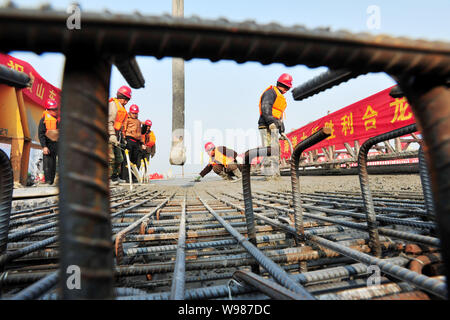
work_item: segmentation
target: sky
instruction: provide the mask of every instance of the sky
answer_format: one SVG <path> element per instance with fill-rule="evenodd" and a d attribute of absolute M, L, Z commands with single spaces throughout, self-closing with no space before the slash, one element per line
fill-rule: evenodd
<path fill-rule="evenodd" d="M 207 162 L 207 156 L 203 151 L 203 145 L 208 141 L 213 141 L 217 145 L 224 144 L 240 153 L 260 145 L 257 123 L 259 117 L 258 104 L 261 93 L 271 84 L 275 84 L 278 76 L 285 72 L 292 75 L 294 88 L 323 72 L 327 68 L 308 68 L 304 66 L 287 67 L 279 63 L 264 66 L 256 62 L 240 64 L 233 61 L 221 61 L 213 63 L 206 59 L 193 59 L 185 63 L 185 114 L 187 161 L 183 171 L 187 175 L 196 175 Z M 258 0 L 184 0 L 184 17 L 195 16 L 210 19 L 224 18 L 234 22 L 249 20 L 262 24 L 275 22 L 284 26 L 302 25 L 308 28 L 329 27 L 332 31 L 345 30 L 356 33 L 363 32 L 437 41 L 450 41 L 450 20 L 448 16 L 450 9 L 450 0 L 425 1 L 343 0 L 338 1 L 326 0 L 307 1 L 293 0 L 276 1 Z M 145 88 L 133 91 L 133 97 L 129 104 L 137 104 L 141 111 L 138 117 L 142 120 L 151 119 L 156 137 L 157 153 L 151 161 L 151 171 L 166 174 L 170 171 L 175 175 L 181 175 L 181 167 L 169 165 L 172 107 L 171 58 L 136 57 L 146 82 Z M 288 132 L 326 115 L 328 111 L 333 112 L 395 84 L 391 78 L 383 73 L 361 76 L 303 101 L 293 101 L 291 91 L 286 94 L 287 104 L 285 127 Z M 144 15 L 154 15 L 171 14 L 172 0 L 122 1 L 92 1 L 78 1 L 82 11 L 100 12 L 106 9 L 113 13 L 132 14 L 137 11 Z M 28 62 L 48 81 L 56 86 L 61 87 L 64 59 L 63 54 L 47 53 L 40 55 L 23 52 L 11 52 L 13 56 Z M 121 85 L 126 84 L 119 72 L 113 67 L 110 90 L 111 97 Z M 38 0 L 15 0 L 17 7 L 36 8 L 44 2 Z M 54 9 L 65 10 L 73 1 L 58 0 L 49 2 Z M 374 5 L 379 15 L 379 25 L 370 24 Z"/>

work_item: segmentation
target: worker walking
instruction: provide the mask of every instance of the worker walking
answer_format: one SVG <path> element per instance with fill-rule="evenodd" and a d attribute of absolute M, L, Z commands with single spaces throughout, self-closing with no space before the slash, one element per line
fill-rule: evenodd
<path fill-rule="evenodd" d="M 260 98 L 259 105 L 260 119 L 259 117 L 258 125 L 261 137 L 263 147 L 272 146 L 272 156 L 263 158 L 262 167 L 262 173 L 267 176 L 278 177 L 280 176 L 279 167 L 279 146 L 278 133 L 282 134 L 285 130 L 284 124 L 283 122 L 284 114 L 287 104 L 284 94 L 292 87 L 292 76 L 286 73 L 284 73 L 278 78 L 276 86 L 271 85 L 264 91 Z"/>
<path fill-rule="evenodd" d="M 233 180 L 233 175 L 238 179 L 242 177 L 240 167 L 236 159 L 238 155 L 235 151 L 224 146 L 220 146 L 216 147 L 212 142 L 205 143 L 205 151 L 209 154 L 210 158 L 208 165 L 201 171 L 199 175 L 195 180 L 197 182 L 206 175 L 212 170 L 218 175 L 227 180 Z"/>
<path fill-rule="evenodd" d="M 141 130 L 142 135 L 141 139 L 142 145 L 142 150 L 140 154 L 140 159 L 138 159 L 139 164 L 141 161 L 141 159 L 145 159 L 148 161 L 150 157 L 153 158 L 156 152 L 156 138 L 154 132 L 151 130 L 152 122 L 151 120 L 146 120 L 144 124 L 142 126 L 142 132 Z"/>
<path fill-rule="evenodd" d="M 136 104 L 131 105 L 129 110 L 128 117 L 124 123 L 122 131 L 125 138 L 126 144 L 126 148 L 128 149 L 130 160 L 130 162 L 134 164 L 139 168 L 140 164 L 138 162 L 142 148 L 142 133 L 141 122 L 138 118 L 139 108 Z M 129 180 L 128 179 L 125 175 L 125 180 Z"/>
<path fill-rule="evenodd" d="M 40 143 L 43 149 L 43 166 L 45 181 L 46 184 L 53 185 L 56 173 L 58 141 L 59 137 L 59 126 L 58 107 L 56 101 L 48 99 L 45 105 L 46 110 L 44 112 L 38 127 L 38 135 Z"/>
<path fill-rule="evenodd" d="M 127 86 L 121 86 L 118 90 L 115 98 L 109 99 L 108 131 L 109 135 L 109 154 L 110 178 L 112 183 L 118 183 L 119 174 L 123 160 L 123 155 L 120 146 L 124 139 L 122 135 L 122 131 L 123 125 L 128 116 L 125 106 L 131 98 L 131 89 Z"/>

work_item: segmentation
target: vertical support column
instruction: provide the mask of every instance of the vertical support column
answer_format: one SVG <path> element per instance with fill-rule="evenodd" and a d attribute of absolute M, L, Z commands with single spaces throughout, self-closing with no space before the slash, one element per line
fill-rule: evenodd
<path fill-rule="evenodd" d="M 180 58 L 172 58 L 172 93 L 173 97 L 172 114 L 172 143 L 170 155 L 170 164 L 175 165 L 184 165 L 186 158 L 184 143 L 185 113 L 185 85 L 184 64 L 184 60 Z M 175 17 L 183 17 L 184 7 L 184 0 L 172 0 L 172 15 Z"/>
<path fill-rule="evenodd" d="M 23 131 L 24 139 L 21 157 L 20 168 L 20 183 L 26 187 L 28 175 L 29 160 L 31 148 L 31 138 L 30 131 L 28 126 L 28 122 L 22 91 L 16 88 L 16 93 L 19 110 L 20 118 L 21 123 Z"/>
<path fill-rule="evenodd" d="M 107 125 L 108 108 L 107 106 L 111 68 L 111 64 L 99 57 L 87 54 L 76 53 L 66 56 L 62 96 L 60 141 L 59 145 L 60 191 L 59 207 L 60 265 L 61 278 L 59 286 L 59 294 L 61 299 L 113 299 L 113 252 L 109 203 Z M 77 278 L 81 279 L 77 287 Z"/>
<path fill-rule="evenodd" d="M 436 77 L 432 77 L 412 78 L 406 77 L 398 82 L 413 110 L 418 127 L 423 136 L 424 146 L 423 151 L 430 171 L 436 219 L 438 226 L 439 236 L 441 241 L 442 253 L 446 268 L 445 272 L 447 287 L 450 279 L 450 203 L 449 191 L 450 171 L 450 90 L 445 84 L 447 79 L 440 79 Z"/>
<path fill-rule="evenodd" d="M 22 161 L 24 145 L 24 139 L 25 138 L 22 137 L 18 138 L 12 138 L 11 140 L 11 144 L 10 159 L 13 170 L 14 179 L 14 183 L 20 183 L 21 178 L 22 166 Z"/>

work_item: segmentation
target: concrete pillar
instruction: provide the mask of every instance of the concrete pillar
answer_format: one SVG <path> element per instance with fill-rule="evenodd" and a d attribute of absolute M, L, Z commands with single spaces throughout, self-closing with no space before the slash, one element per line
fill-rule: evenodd
<path fill-rule="evenodd" d="M 185 87 L 184 64 L 184 60 L 179 58 L 172 58 L 172 88 L 173 94 L 172 117 L 172 143 L 170 155 L 170 163 L 173 165 L 184 165 L 186 158 L 184 143 L 185 112 Z M 183 17 L 184 7 L 184 0 L 172 0 L 172 15 L 175 17 Z"/>

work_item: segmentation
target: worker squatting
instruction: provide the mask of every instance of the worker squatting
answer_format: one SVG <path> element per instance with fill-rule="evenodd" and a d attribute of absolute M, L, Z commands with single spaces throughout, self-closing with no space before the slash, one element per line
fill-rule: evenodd
<path fill-rule="evenodd" d="M 262 162 L 262 173 L 270 179 L 276 178 L 280 176 L 279 165 L 279 142 L 278 134 L 284 134 L 285 130 L 283 120 L 285 111 L 287 104 L 284 94 L 292 88 L 292 76 L 285 73 L 278 78 L 276 86 L 270 85 L 262 94 L 259 101 L 259 111 L 260 117 L 258 122 L 258 126 L 260 133 L 263 147 L 272 146 L 272 156 L 264 158 Z M 233 180 L 233 177 L 241 179 L 242 164 L 242 160 L 235 151 L 224 146 L 220 146 L 216 147 L 212 142 L 205 143 L 205 150 L 210 157 L 209 163 L 200 173 L 194 181 L 198 182 L 203 177 L 212 171 L 226 180 Z"/>
<path fill-rule="evenodd" d="M 115 98 L 109 99 L 108 129 L 109 137 L 109 152 L 110 174 L 111 183 L 116 184 L 121 180 L 129 182 L 129 177 L 126 173 L 126 164 L 124 161 L 124 153 L 126 149 L 129 154 L 130 162 L 139 168 L 141 164 L 147 165 L 149 158 L 154 156 L 156 151 L 156 140 L 154 132 L 151 129 L 152 123 L 150 119 L 142 122 L 138 119 L 139 107 L 135 104 L 130 106 L 129 112 L 126 111 L 125 106 L 131 98 L 131 89 L 126 86 L 121 86 L 118 91 Z M 56 101 L 48 99 L 45 106 L 45 110 L 39 124 L 38 132 L 40 143 L 43 149 L 43 162 L 45 182 L 49 185 L 53 185 L 55 181 L 56 167 L 56 160 L 58 148 L 59 131 L 60 121 L 58 113 L 58 107 Z"/>

